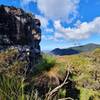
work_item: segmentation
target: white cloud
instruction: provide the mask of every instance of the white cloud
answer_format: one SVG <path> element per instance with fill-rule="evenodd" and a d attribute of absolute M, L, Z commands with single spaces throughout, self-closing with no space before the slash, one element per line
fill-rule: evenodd
<path fill-rule="evenodd" d="M 44 17 L 39 15 L 34 16 L 39 19 L 41 22 L 42 31 L 44 32 L 53 33 L 54 32 L 53 28 L 48 28 L 49 23 L 47 18 Z"/>
<path fill-rule="evenodd" d="M 93 34 L 95 34 L 99 33 L 100 35 L 100 17 L 98 17 L 93 20 L 94 21 L 89 22 L 85 22 L 77 24 L 77 27 L 72 28 L 68 27 L 69 28 L 64 28 L 61 24 L 59 20 L 57 21 L 55 21 L 54 26 L 57 32 L 55 33 L 55 37 L 60 38 L 70 39 L 75 40 L 87 39 L 88 38 Z"/>
<path fill-rule="evenodd" d="M 55 38 L 60 38 L 58 39 L 62 38 L 65 38 L 63 34 L 59 32 L 55 32 L 54 35 Z"/>
<path fill-rule="evenodd" d="M 45 17 L 46 17 L 52 20 L 57 19 L 55 20 L 61 19 L 66 21 L 67 22 L 71 22 L 75 17 L 76 19 L 76 16 L 78 12 L 77 11 L 78 5 L 80 0 L 22 0 L 22 5 L 28 5 L 29 3 L 33 1 L 33 2 L 37 2 L 37 6 L 41 13 L 43 13 Z"/>
<path fill-rule="evenodd" d="M 53 33 L 54 32 L 53 28 L 46 28 L 45 31 L 49 33 Z"/>
<path fill-rule="evenodd" d="M 48 24 L 48 19 L 42 16 L 38 15 L 36 15 L 36 19 L 37 18 L 41 21 L 41 25 L 43 28 L 47 28 L 47 27 L 49 23 Z"/>
<path fill-rule="evenodd" d="M 44 17 L 39 15 L 36 15 L 36 17 L 40 19 L 42 24 L 42 26 L 45 30 L 43 31 L 48 32 L 53 32 L 54 30 L 50 29 L 48 29 L 49 22 L 47 21 L 50 19 L 54 21 L 54 25 L 55 31 L 54 36 L 47 39 L 51 39 L 50 38 L 54 40 L 58 39 L 56 38 L 61 38 L 73 40 L 80 40 L 89 38 L 92 34 L 100 33 L 100 17 L 95 18 L 93 21 L 89 22 L 81 22 L 78 20 L 72 29 L 71 27 L 66 28 L 62 26 L 60 22 L 63 20 L 64 21 L 68 22 L 72 22 L 72 20 L 76 18 L 76 16 L 78 13 L 77 9 L 79 4 L 80 0 L 23 0 L 23 4 L 28 4 L 33 1 L 34 2 L 38 2 L 36 3 L 38 8 L 43 15 L 44 13 Z"/>
<path fill-rule="evenodd" d="M 72 19 L 72 17 L 75 17 L 77 13 L 77 9 L 79 2 L 79 0 L 37 0 L 37 5 L 41 12 L 47 17 L 51 19 L 62 19 L 66 20 L 70 18 Z"/>
<path fill-rule="evenodd" d="M 63 42 L 63 40 L 60 40 L 55 37 L 56 36 L 46 35 L 42 35 L 42 39 L 48 41 L 61 42 Z"/>

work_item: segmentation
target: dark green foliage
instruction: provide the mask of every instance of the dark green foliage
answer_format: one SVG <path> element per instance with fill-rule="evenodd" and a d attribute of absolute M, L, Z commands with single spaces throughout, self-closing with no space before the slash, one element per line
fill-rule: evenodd
<path fill-rule="evenodd" d="M 40 71 L 40 72 L 45 70 L 49 71 L 47 70 L 50 70 L 50 68 L 54 67 L 54 66 L 56 62 L 56 61 L 55 57 L 47 54 L 44 54 L 42 59 L 38 65 L 37 66 L 38 71 Z"/>

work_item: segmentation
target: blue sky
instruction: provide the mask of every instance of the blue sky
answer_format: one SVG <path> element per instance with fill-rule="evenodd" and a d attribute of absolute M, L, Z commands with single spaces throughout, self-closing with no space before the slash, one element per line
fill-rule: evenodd
<path fill-rule="evenodd" d="M 81 44 L 81 45 L 89 43 L 95 43 L 100 44 L 100 0 L 0 0 L 0 4 L 9 5 L 11 5 L 17 7 L 22 8 L 26 11 L 35 14 L 35 16 L 41 20 L 42 26 L 41 25 L 42 33 L 42 40 L 40 44 L 43 51 L 44 50 L 51 50 L 55 48 L 66 48 L 72 46 Z"/>

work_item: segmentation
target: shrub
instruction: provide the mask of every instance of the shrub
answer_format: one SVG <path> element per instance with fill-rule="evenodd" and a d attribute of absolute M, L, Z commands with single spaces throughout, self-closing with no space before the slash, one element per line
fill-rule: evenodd
<path fill-rule="evenodd" d="M 38 65 L 36 66 L 39 72 L 46 70 L 48 70 L 46 71 L 50 70 L 50 68 L 54 66 L 56 62 L 56 60 L 54 56 L 48 54 L 44 54 L 42 59 Z"/>

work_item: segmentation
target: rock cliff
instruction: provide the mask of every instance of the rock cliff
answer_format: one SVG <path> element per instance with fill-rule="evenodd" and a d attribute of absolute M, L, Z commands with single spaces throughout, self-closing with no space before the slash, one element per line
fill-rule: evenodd
<path fill-rule="evenodd" d="M 39 44 L 41 40 L 41 31 L 40 27 L 41 25 L 40 20 L 35 18 L 36 17 L 31 14 L 27 13 L 24 10 L 10 6 L 6 6 L 2 5 L 0 7 L 0 52 L 1 52 L 9 48 L 17 49 L 20 52 L 18 53 L 22 56 L 18 59 L 22 59 L 23 54 L 28 57 L 30 63 L 30 67 L 31 67 L 36 63 L 37 63 L 40 57 L 40 46 Z"/>

